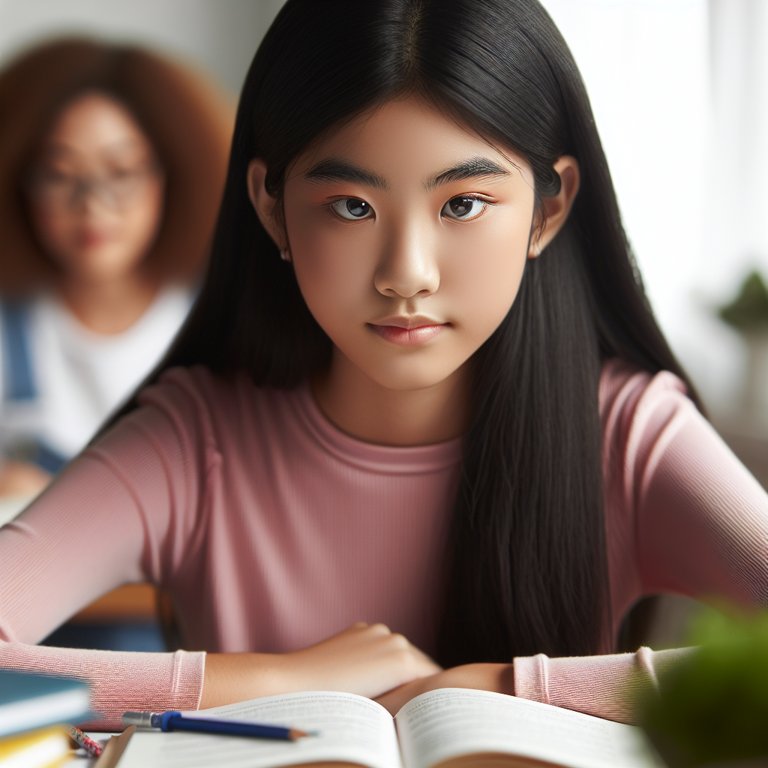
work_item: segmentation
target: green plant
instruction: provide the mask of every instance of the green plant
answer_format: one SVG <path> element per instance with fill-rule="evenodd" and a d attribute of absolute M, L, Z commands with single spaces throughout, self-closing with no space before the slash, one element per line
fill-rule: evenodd
<path fill-rule="evenodd" d="M 768 332 L 768 287 L 759 271 L 752 271 L 746 276 L 741 285 L 737 296 L 729 303 L 719 308 L 718 313 L 721 319 L 741 332 L 761 331 Z"/>
<path fill-rule="evenodd" d="M 660 678 L 659 693 L 646 693 L 639 704 L 639 720 L 655 747 L 671 768 L 690 768 L 708 765 L 768 765 L 768 612 L 746 615 L 708 609 L 695 618 L 688 640 L 698 647 L 687 660 L 670 670 Z"/>

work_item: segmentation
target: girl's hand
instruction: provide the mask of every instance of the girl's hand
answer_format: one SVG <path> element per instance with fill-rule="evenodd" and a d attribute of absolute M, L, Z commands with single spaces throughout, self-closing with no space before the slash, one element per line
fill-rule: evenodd
<path fill-rule="evenodd" d="M 278 662 L 287 685 L 296 690 L 318 689 L 341 690 L 373 698 L 393 688 L 439 672 L 441 668 L 402 635 L 393 633 L 383 624 L 356 623 L 346 630 L 308 648 L 280 656 Z"/>
<path fill-rule="evenodd" d="M 514 695 L 514 683 L 513 664 L 489 663 L 476 663 L 454 667 L 404 685 L 377 698 L 378 702 L 384 706 L 393 716 L 409 700 L 420 694 L 433 689 L 452 687 L 485 690 Z"/>
<path fill-rule="evenodd" d="M 392 633 L 385 625 L 358 623 L 340 633 L 307 648 L 284 654 L 208 654 L 201 707 L 207 707 L 260 696 L 306 690 L 331 690 L 355 693 L 371 698 L 415 680 L 433 675 L 442 669 L 401 635 Z"/>

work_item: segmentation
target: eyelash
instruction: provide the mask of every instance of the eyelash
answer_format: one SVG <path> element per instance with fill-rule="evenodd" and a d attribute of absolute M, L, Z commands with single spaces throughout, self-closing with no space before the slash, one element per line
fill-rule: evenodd
<path fill-rule="evenodd" d="M 453 200 L 470 200 L 479 202 L 483 204 L 482 210 L 478 213 L 468 218 L 458 218 L 447 216 L 449 220 L 461 222 L 473 221 L 484 215 L 488 207 L 494 205 L 494 202 L 481 195 L 475 194 L 463 194 L 454 196 L 447 201 L 441 209 L 441 216 L 443 211 Z M 337 211 L 336 205 L 350 201 L 357 201 L 368 207 L 371 212 L 373 212 L 373 207 L 361 198 L 353 197 L 343 197 L 332 201 L 324 206 L 328 209 L 329 214 L 345 222 L 351 223 L 369 220 L 374 217 L 368 216 L 356 218 L 355 217 L 347 218 Z"/>
<path fill-rule="evenodd" d="M 468 218 L 456 218 L 448 217 L 450 220 L 462 222 L 474 221 L 484 215 L 489 206 L 495 205 L 492 201 L 480 195 L 471 193 L 454 196 L 447 201 L 441 209 L 441 213 L 453 200 L 469 200 L 478 202 L 484 204 L 480 212 Z"/>

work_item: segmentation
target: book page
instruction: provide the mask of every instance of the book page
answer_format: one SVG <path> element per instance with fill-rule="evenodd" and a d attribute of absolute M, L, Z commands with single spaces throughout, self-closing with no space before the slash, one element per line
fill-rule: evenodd
<path fill-rule="evenodd" d="M 415 697 L 402 708 L 395 718 L 405 765 L 409 768 L 430 768 L 466 754 L 505 754 L 528 758 L 513 764 L 549 764 L 571 768 L 653 768 L 662 765 L 653 758 L 639 730 L 635 727 L 512 696 L 469 689 L 439 689 Z M 494 761 L 494 765 L 504 765 L 502 759 Z"/>
<path fill-rule="evenodd" d="M 325 762 L 346 762 L 371 768 L 402 768 L 392 717 L 383 707 L 364 697 L 336 692 L 306 692 L 261 698 L 235 704 L 184 714 L 191 716 L 225 718 L 283 725 L 309 731 L 318 731 L 319 735 L 288 742 L 252 738 L 182 732 L 137 731 L 131 739 L 119 764 L 120 768 L 207 768 L 218 764 L 230 768 L 267 768 Z"/>

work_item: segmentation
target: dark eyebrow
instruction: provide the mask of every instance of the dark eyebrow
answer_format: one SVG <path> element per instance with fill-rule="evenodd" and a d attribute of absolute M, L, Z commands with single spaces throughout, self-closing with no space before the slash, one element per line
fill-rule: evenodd
<path fill-rule="evenodd" d="M 359 183 L 378 189 L 385 190 L 389 188 L 385 179 L 372 172 L 342 160 L 330 158 L 320 161 L 306 172 L 304 177 L 308 180 L 327 181 L 347 181 Z M 441 172 L 425 182 L 425 188 L 430 191 L 443 184 L 477 177 L 507 176 L 511 172 L 489 159 L 482 157 L 474 157 Z"/>
<path fill-rule="evenodd" d="M 388 188 L 386 181 L 381 177 L 371 172 L 342 160 L 334 159 L 327 159 L 321 161 L 308 170 L 305 175 L 306 180 L 329 181 L 349 181 L 363 184 L 378 189 L 384 190 Z"/>
<path fill-rule="evenodd" d="M 453 167 L 445 170 L 426 182 L 425 186 L 429 191 L 443 184 L 472 178 L 500 176 L 508 176 L 511 172 L 489 159 L 482 157 L 475 157 L 460 163 Z"/>

